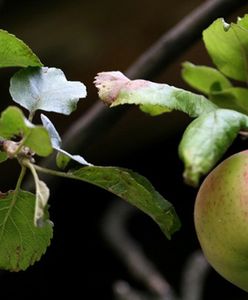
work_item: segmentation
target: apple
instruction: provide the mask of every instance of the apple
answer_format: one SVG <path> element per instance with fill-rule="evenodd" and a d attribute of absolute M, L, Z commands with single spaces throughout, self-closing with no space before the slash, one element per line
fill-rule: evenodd
<path fill-rule="evenodd" d="M 200 188 L 195 202 L 194 217 L 196 231 L 200 244 L 207 259 L 214 269 L 226 279 L 242 289 L 248 292 L 248 151 L 243 151 L 232 156 L 220 163 L 206 178 L 203 182 Z"/>

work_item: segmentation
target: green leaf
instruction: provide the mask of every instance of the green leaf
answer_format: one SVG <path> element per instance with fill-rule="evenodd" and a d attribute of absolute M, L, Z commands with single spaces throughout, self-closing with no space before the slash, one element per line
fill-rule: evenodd
<path fill-rule="evenodd" d="M 171 109 L 168 108 L 164 106 L 160 105 L 147 104 L 145 105 L 141 105 L 139 106 L 140 110 L 151 115 L 151 116 L 155 116 L 159 115 L 163 113 L 171 112 Z"/>
<path fill-rule="evenodd" d="M 44 127 L 40 126 L 34 126 L 34 125 L 29 127 L 30 131 L 30 132 L 27 136 L 26 140 L 24 141 L 24 145 L 25 145 L 35 152 L 37 155 L 45 157 L 51 154 L 53 150 L 52 151 L 52 147 L 49 135 L 47 131 Z"/>
<path fill-rule="evenodd" d="M 245 114 L 248 114 L 248 90 L 247 88 L 233 87 L 219 92 L 212 92 L 210 96 L 210 100 L 218 106 L 222 108 L 226 108 L 235 110 Z"/>
<path fill-rule="evenodd" d="M 240 130 L 244 130 L 248 129 L 248 117 L 236 111 L 224 109 L 219 109 L 203 115 L 193 121 L 187 128 L 183 136 L 179 146 L 179 155 L 184 162 L 185 168 L 184 176 L 187 183 L 197 187 L 201 176 L 209 172 L 222 156 L 231 144 L 238 134 Z"/>
<path fill-rule="evenodd" d="M 35 227 L 33 221 L 35 202 L 35 196 L 31 193 L 19 190 L 21 191 L 17 192 L 11 191 L 5 194 L 1 194 L 0 205 L 0 269 L 15 271 L 24 270 L 35 262 L 38 261 L 45 252 L 50 243 L 52 236 L 52 224 L 48 219 L 48 212 L 46 212 L 46 222 L 42 228 Z"/>
<path fill-rule="evenodd" d="M 32 114 L 37 110 L 51 111 L 68 115 L 76 109 L 76 105 L 80 98 L 84 98 L 86 95 L 86 89 L 83 83 L 75 81 L 67 81 L 67 80 L 64 74 L 60 69 L 43 67 L 44 68 L 27 68 L 19 71 L 11 78 L 10 85 L 10 93 L 13 100 L 30 111 Z"/>
<path fill-rule="evenodd" d="M 248 30 L 248 14 L 245 14 L 244 17 L 240 18 L 239 16 L 237 23 L 238 25 L 243 27 L 244 28 Z"/>
<path fill-rule="evenodd" d="M 219 90 L 219 91 L 232 87 L 232 85 L 230 81 L 221 73 L 217 70 L 217 69 L 205 66 L 197 66 L 189 62 L 185 62 L 184 64 L 183 62 L 182 76 L 185 81 L 192 87 L 199 91 L 204 93 L 208 95 L 214 90 Z"/>
<path fill-rule="evenodd" d="M 7 154 L 5 152 L 1 151 L 0 152 L 0 163 L 1 163 L 7 160 L 8 158 Z"/>
<path fill-rule="evenodd" d="M 39 59 L 32 51 L 24 42 L 13 35 L 4 30 L 0 30 L 0 67 L 19 67 L 38 66 L 42 66 L 42 64 Z"/>
<path fill-rule="evenodd" d="M 56 156 L 56 163 L 57 167 L 63 170 L 66 168 L 71 160 L 71 158 L 66 155 L 65 155 L 62 153 L 58 152 Z"/>
<path fill-rule="evenodd" d="M 156 222 L 167 237 L 170 238 L 172 234 L 180 228 L 180 222 L 174 209 L 171 203 L 167 201 L 158 193 L 147 179 L 140 175 L 130 170 L 113 167 L 106 167 L 93 166 L 89 167 L 84 167 L 74 172 L 72 172 L 73 178 L 85 181 L 100 187 L 122 198 L 147 214 Z"/>
<path fill-rule="evenodd" d="M 57 156 L 56 162 L 58 167 L 62 169 L 64 169 L 67 165 L 71 159 L 83 165 L 93 165 L 89 163 L 81 156 L 79 155 L 72 155 L 61 148 L 62 141 L 58 132 L 53 124 L 45 115 L 41 114 L 41 118 L 43 126 L 46 128 L 50 136 L 53 149 L 57 150 L 59 154 L 61 155 Z"/>
<path fill-rule="evenodd" d="M 9 139 L 15 136 L 22 135 L 26 133 L 27 129 L 27 127 L 25 123 L 25 118 L 22 112 L 19 108 L 12 106 L 10 106 L 1 113 L 0 124 L 0 136 L 6 139 Z"/>
<path fill-rule="evenodd" d="M 193 117 L 195 117 L 207 112 L 211 111 L 217 108 L 216 106 L 203 96 L 199 95 L 165 84 L 160 84 L 144 80 L 130 80 L 120 72 L 102 72 L 97 75 L 94 83 L 98 89 L 100 99 L 102 100 L 111 107 L 124 104 L 133 104 L 140 105 L 142 110 L 151 114 L 152 115 L 158 115 L 167 111 L 178 110 L 188 114 Z"/>
<path fill-rule="evenodd" d="M 213 61 L 220 71 L 227 76 L 233 79 L 244 81 L 248 81 L 248 68 L 247 70 L 248 62 L 248 30 L 244 27 L 239 24 L 243 23 L 240 20 L 238 24 L 231 23 L 230 25 L 225 23 L 224 19 L 218 19 L 203 32 L 203 38 L 206 47 Z"/>
<path fill-rule="evenodd" d="M 42 126 L 35 126 L 26 119 L 25 118 L 22 112 L 19 108 L 13 106 L 8 108 L 2 112 L 0 120 L 0 136 L 6 139 L 10 139 L 16 136 L 22 136 L 24 141 L 24 145 L 28 147 L 36 153 L 41 156 L 47 156 L 52 153 L 52 148 L 50 138 L 48 133 L 46 129 Z"/>

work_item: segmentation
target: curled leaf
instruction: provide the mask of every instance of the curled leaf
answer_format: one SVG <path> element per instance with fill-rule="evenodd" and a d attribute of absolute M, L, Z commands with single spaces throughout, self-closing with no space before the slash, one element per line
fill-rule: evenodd
<path fill-rule="evenodd" d="M 35 226 L 41 227 L 44 226 L 44 221 L 43 219 L 45 214 L 45 210 L 50 194 L 50 192 L 47 186 L 43 181 L 39 180 L 37 180 L 36 185 L 36 201 L 35 205 L 34 222 Z"/>
<path fill-rule="evenodd" d="M 193 121 L 190 124 L 185 131 L 179 146 L 179 154 L 184 163 L 185 167 L 184 176 L 187 183 L 194 186 L 198 185 L 201 176 L 204 175 L 210 171 L 232 143 L 238 134 L 240 130 L 248 130 L 248 117 L 245 115 L 235 111 L 226 109 L 217 109 L 217 110 L 204 114 Z"/>
<path fill-rule="evenodd" d="M 61 155 L 57 156 L 56 162 L 58 167 L 62 169 L 64 169 L 71 159 L 83 165 L 93 165 L 89 163 L 81 156 L 79 155 L 72 155 L 66 151 L 62 149 L 61 148 L 62 141 L 60 136 L 52 122 L 48 119 L 45 115 L 41 114 L 41 118 L 43 126 L 46 128 L 50 136 L 52 144 L 53 149 L 57 150 L 59 154 Z"/>
<path fill-rule="evenodd" d="M 44 182 L 40 180 L 36 171 L 32 163 L 28 160 L 23 160 L 23 164 L 30 169 L 31 173 L 32 173 L 35 184 L 35 191 L 36 189 L 35 195 L 35 199 L 34 220 L 34 226 L 39 227 L 43 227 L 45 223 L 44 216 L 45 218 L 45 212 L 50 194 L 49 188 L 47 186 Z"/>
<path fill-rule="evenodd" d="M 105 103 L 111 107 L 124 104 L 134 104 L 139 105 L 142 110 L 153 115 L 158 115 L 168 111 L 177 110 L 184 112 L 193 117 L 196 117 L 202 114 L 213 110 L 217 108 L 216 106 L 203 96 L 192 93 L 188 91 L 164 84 L 160 84 L 145 80 L 130 80 L 120 72 L 102 72 L 97 75 L 94 82 L 98 90 L 99 96 Z"/>

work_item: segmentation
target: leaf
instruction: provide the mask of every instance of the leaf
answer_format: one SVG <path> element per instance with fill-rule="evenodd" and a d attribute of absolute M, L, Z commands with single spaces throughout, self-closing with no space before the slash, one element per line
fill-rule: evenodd
<path fill-rule="evenodd" d="M 246 88 L 237 87 L 233 87 L 219 92 L 212 92 L 210 96 L 210 100 L 218 106 L 222 108 L 226 108 L 235 110 L 245 114 L 248 114 L 248 89 Z"/>
<path fill-rule="evenodd" d="M 1 163 L 7 160 L 8 158 L 7 154 L 5 152 L 1 151 L 0 152 L 0 163 Z"/>
<path fill-rule="evenodd" d="M 33 223 L 33 219 L 35 203 L 35 195 L 21 190 L 17 192 L 11 191 L 5 194 L 1 194 L 0 203 L 0 269 L 15 271 L 24 270 L 35 262 L 38 261 L 45 252 L 50 243 L 53 234 L 52 225 L 48 218 L 48 212 L 46 212 L 46 218 L 47 220 L 45 224 L 42 228 L 35 227 Z"/>
<path fill-rule="evenodd" d="M 199 91 L 204 93 L 208 95 L 214 90 L 219 90 L 219 91 L 232 87 L 232 85 L 230 81 L 221 73 L 217 70 L 217 69 L 205 66 L 197 66 L 189 62 L 185 62 L 184 64 L 183 62 L 182 76 L 185 81 L 192 87 Z"/>
<path fill-rule="evenodd" d="M 183 69 L 182 74 L 184 79 L 189 85 L 198 90 L 208 95 L 210 100 L 219 107 L 224 108 L 232 109 L 247 114 L 248 112 L 248 89 L 244 88 L 237 87 L 233 87 L 229 80 L 221 73 L 216 69 L 204 66 L 196 66 L 191 63 L 187 62 L 183 64 Z"/>
<path fill-rule="evenodd" d="M 43 126 L 45 127 L 49 134 L 51 140 L 52 146 L 55 149 L 60 149 L 62 142 L 61 138 L 55 127 L 48 117 L 47 117 L 43 114 L 40 115 Z"/>
<path fill-rule="evenodd" d="M 197 187 L 201 176 L 209 172 L 226 151 L 238 134 L 240 130 L 248 129 L 248 118 L 247 116 L 235 111 L 226 109 L 218 109 L 203 115 L 196 119 L 189 125 L 185 131 L 179 146 L 179 152 L 180 158 L 184 161 L 185 169 L 184 176 L 187 183 Z"/>
<path fill-rule="evenodd" d="M 237 24 L 242 27 L 246 29 L 248 29 L 248 14 L 245 14 L 243 18 L 241 18 L 239 17 L 237 21 Z"/>
<path fill-rule="evenodd" d="M 34 221 L 34 226 L 39 227 L 43 227 L 45 223 L 46 220 L 44 220 L 46 212 L 47 203 L 50 195 L 50 191 L 46 184 L 42 181 L 40 180 L 36 171 L 33 164 L 28 160 L 27 159 L 22 161 L 23 165 L 24 165 L 29 168 L 33 176 L 33 177 L 35 184 L 35 191 L 36 189 L 35 197 L 36 195 L 35 200 Z"/>
<path fill-rule="evenodd" d="M 10 139 L 16 136 L 20 136 L 21 135 L 24 141 L 24 145 L 28 147 L 39 155 L 42 156 L 48 156 L 52 151 L 51 143 L 49 135 L 47 131 L 44 127 L 40 126 L 35 126 L 25 118 L 21 110 L 16 107 L 11 106 L 2 112 L 0 120 L 0 136 L 6 139 Z"/>
<path fill-rule="evenodd" d="M 0 67 L 19 67 L 38 66 L 42 66 L 42 64 L 39 59 L 32 51 L 24 42 L 13 35 L 4 30 L 0 30 Z"/>
<path fill-rule="evenodd" d="M 71 158 L 59 152 L 58 152 L 56 156 L 56 163 L 57 167 L 63 170 L 66 168 L 71 160 Z"/>
<path fill-rule="evenodd" d="M 40 126 L 34 126 L 34 125 L 29 127 L 30 131 L 30 133 L 24 143 L 24 145 L 25 145 L 35 152 L 37 155 L 45 157 L 51 154 L 52 152 L 52 148 L 50 139 L 49 135 L 47 131 L 44 127 Z"/>
<path fill-rule="evenodd" d="M 199 116 L 203 113 L 210 111 L 217 108 L 216 106 L 203 96 L 199 95 L 165 84 L 160 84 L 144 80 L 130 80 L 120 72 L 102 72 L 97 75 L 94 82 L 97 88 L 100 99 L 102 100 L 111 107 L 124 104 L 134 104 L 139 105 L 142 110 L 153 115 L 158 115 L 167 111 L 178 110 L 188 114 L 193 117 Z"/>
<path fill-rule="evenodd" d="M 43 219 L 45 214 L 45 210 L 50 194 L 50 192 L 47 186 L 43 181 L 39 180 L 38 180 L 35 182 L 36 186 L 36 200 L 35 204 L 34 221 L 34 225 L 37 227 L 43 227 L 44 225 L 44 221 Z"/>
<path fill-rule="evenodd" d="M 222 73 L 231 78 L 242 81 L 247 81 L 248 77 L 248 30 L 242 26 L 239 25 L 243 22 L 239 21 L 239 24 L 230 23 L 230 25 L 225 22 L 223 18 L 218 19 L 203 32 L 203 39 L 208 52 L 212 59 L 215 64 Z"/>
<path fill-rule="evenodd" d="M 43 126 L 46 128 L 50 136 L 53 149 L 57 150 L 60 154 L 60 156 L 57 156 L 56 162 L 58 167 L 62 169 L 64 169 L 67 165 L 71 159 L 83 165 L 93 165 L 89 163 L 81 156 L 79 155 L 72 155 L 61 148 L 62 141 L 54 125 L 53 124 L 45 115 L 41 114 L 41 118 Z"/>
<path fill-rule="evenodd" d="M 74 172 L 70 173 L 74 179 L 82 180 L 100 187 L 116 195 L 137 207 L 151 217 L 160 227 L 169 240 L 171 235 L 180 228 L 180 222 L 176 213 L 171 203 L 166 200 L 158 193 L 147 179 L 140 175 L 130 170 L 113 167 L 107 167 L 91 166 L 89 167 L 84 167 Z"/>
<path fill-rule="evenodd" d="M 15 136 L 22 135 L 26 133 L 28 129 L 26 124 L 25 123 L 25 118 L 22 112 L 19 108 L 12 106 L 10 106 L 1 113 L 0 124 L 0 136 L 6 139 L 10 139 Z"/>
<path fill-rule="evenodd" d="M 86 95 L 86 89 L 83 83 L 75 81 L 67 81 L 67 80 L 64 74 L 60 69 L 43 67 L 44 68 L 27 68 L 19 71 L 11 78 L 10 85 L 10 93 L 13 100 L 30 111 L 32 114 L 37 110 L 51 111 L 68 115 L 76 109 L 76 105 L 80 98 L 84 98 Z"/>
<path fill-rule="evenodd" d="M 162 113 L 171 112 L 171 109 L 170 109 L 166 107 L 164 107 L 160 105 L 147 104 L 145 105 L 141 105 L 139 106 L 140 110 L 151 115 L 152 116 L 156 116 L 162 114 Z"/>

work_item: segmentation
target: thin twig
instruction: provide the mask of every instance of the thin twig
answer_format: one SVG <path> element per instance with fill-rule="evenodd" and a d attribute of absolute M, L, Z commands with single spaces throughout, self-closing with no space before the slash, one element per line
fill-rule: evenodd
<path fill-rule="evenodd" d="M 102 229 L 105 238 L 116 252 L 135 278 L 141 282 L 152 294 L 157 296 L 159 299 L 176 300 L 175 294 L 168 282 L 163 277 L 152 263 L 146 256 L 137 242 L 133 239 L 131 237 L 126 230 L 126 224 L 128 223 L 129 219 L 135 210 L 130 206 L 116 198 L 116 202 L 109 208 L 104 217 Z"/>
<path fill-rule="evenodd" d="M 134 288 L 129 285 L 126 281 L 121 280 L 114 283 L 113 289 L 115 300 L 161 300 L 156 297 L 149 295 L 147 293 L 135 290 Z"/>
<path fill-rule="evenodd" d="M 126 75 L 131 78 L 142 78 L 151 79 L 188 48 L 200 37 L 202 30 L 210 24 L 216 17 L 228 15 L 241 6 L 247 4 L 247 0 L 209 0 L 200 6 L 186 17 L 172 29 L 160 38 L 161 39 L 141 55 L 139 59 L 126 71 Z M 113 219 L 113 212 L 120 214 L 125 213 L 125 218 L 129 217 L 134 210 L 123 203 L 119 201 L 118 206 L 113 206 L 107 215 L 105 221 L 104 232 L 123 261 L 129 268 L 132 273 L 138 278 L 152 291 L 162 297 L 168 294 L 166 300 L 176 299 L 170 286 L 153 265 L 145 256 L 140 248 L 127 234 L 122 223 L 116 223 L 118 218 Z M 90 108 L 88 112 L 76 121 L 67 131 L 63 138 L 64 148 L 72 152 L 76 151 L 82 147 L 91 144 L 112 127 L 127 110 L 122 107 L 114 109 L 108 109 L 102 103 L 98 102 Z M 52 159 L 42 161 L 44 166 L 52 166 Z"/>
<path fill-rule="evenodd" d="M 145 300 L 138 294 L 137 296 L 137 294 L 127 282 L 121 280 L 116 282 L 113 287 L 114 296 L 116 300 Z"/>
<path fill-rule="evenodd" d="M 145 52 L 138 59 L 127 71 L 128 77 L 135 78 L 141 76 L 144 78 L 150 78 L 156 75 L 188 48 L 198 39 L 199 39 L 203 30 L 214 20 L 219 17 L 227 16 L 243 5 L 247 4 L 247 0 L 210 0 L 205 2 L 181 20 L 177 25 L 167 32 L 153 45 Z"/>
<path fill-rule="evenodd" d="M 200 250 L 195 252 L 188 258 L 188 259 L 184 267 L 182 278 L 181 293 L 182 297 L 180 297 L 184 300 L 200 300 L 202 299 L 203 291 L 204 286 L 206 277 L 210 268 L 209 264 L 208 263 Z"/>
<path fill-rule="evenodd" d="M 126 230 L 129 219 L 135 211 L 128 205 L 122 202 L 117 199 L 108 210 L 104 216 L 104 219 L 102 228 L 104 236 L 113 249 L 115 253 L 117 253 L 135 278 L 141 281 L 148 290 L 147 293 L 142 293 L 135 290 L 126 281 L 117 281 L 114 285 L 114 293 L 117 299 L 124 300 L 150 300 L 154 299 L 161 300 L 170 300 L 179 299 L 175 296 L 175 292 L 163 276 L 159 273 L 151 262 L 146 256 L 135 240 L 131 238 L 130 234 Z M 187 300 L 201 300 L 206 277 L 209 270 L 209 265 L 201 251 L 195 251 L 187 260 L 184 266 L 182 277 L 181 291 L 181 295 L 180 299 Z"/>
<path fill-rule="evenodd" d="M 129 67 L 125 73 L 130 78 L 144 78 L 151 79 L 167 66 L 175 60 L 177 56 L 184 52 L 201 36 L 202 30 L 208 26 L 214 19 L 220 16 L 227 16 L 235 10 L 243 5 L 247 4 L 247 0 L 210 0 L 205 2 L 180 21 L 176 26 L 167 32 L 153 45 L 146 51 Z M 74 152 L 91 144 L 111 128 L 128 109 L 121 106 L 114 109 L 110 109 L 105 106 L 99 101 L 80 118 L 73 123 L 63 136 L 63 147 L 69 151 Z M 42 161 L 45 166 L 51 165 L 52 159 Z"/>

